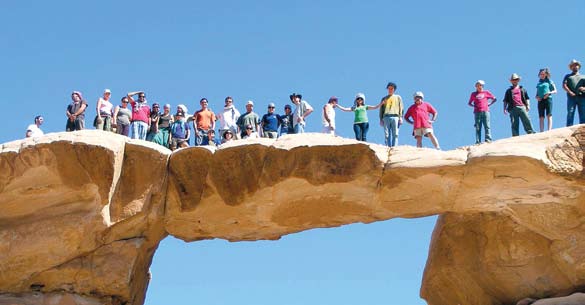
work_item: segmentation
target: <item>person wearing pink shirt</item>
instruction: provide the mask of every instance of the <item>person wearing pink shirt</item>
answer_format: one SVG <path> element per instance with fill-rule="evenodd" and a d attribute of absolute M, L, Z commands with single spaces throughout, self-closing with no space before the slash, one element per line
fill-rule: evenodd
<path fill-rule="evenodd" d="M 131 139 L 137 139 L 146 140 L 147 132 L 150 126 L 150 108 L 147 103 L 145 93 L 142 91 L 138 91 L 134 92 L 131 92 L 126 95 L 129 100 L 132 108 L 131 129 Z M 131 96 L 138 95 L 138 101 L 135 101 Z"/>
<path fill-rule="evenodd" d="M 476 91 L 472 92 L 469 100 L 468 105 L 474 107 L 475 126 L 476 136 L 476 140 L 475 144 L 481 144 L 481 128 L 483 124 L 485 131 L 485 142 L 489 143 L 493 140 L 491 139 L 490 126 L 490 116 L 489 107 L 497 100 L 492 93 L 488 91 L 483 89 L 485 84 L 484 80 L 479 80 L 475 83 Z"/>
<path fill-rule="evenodd" d="M 414 95 L 414 104 L 411 105 L 404 116 L 404 120 L 414 126 L 413 134 L 417 141 L 417 147 L 422 147 L 422 137 L 425 136 L 430 138 L 432 143 L 436 149 L 440 149 L 439 143 L 433 132 L 432 125 L 436 120 L 438 114 L 431 104 L 423 101 L 424 95 L 422 92 L 418 91 Z M 433 116 L 429 119 L 429 115 Z"/>

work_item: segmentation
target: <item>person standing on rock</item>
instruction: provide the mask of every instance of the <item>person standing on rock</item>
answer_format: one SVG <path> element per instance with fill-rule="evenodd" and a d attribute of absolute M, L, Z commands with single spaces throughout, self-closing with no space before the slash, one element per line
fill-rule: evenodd
<path fill-rule="evenodd" d="M 208 101 L 205 97 L 200 100 L 201 109 L 196 112 L 193 116 L 194 118 L 193 122 L 194 128 L 194 132 L 196 144 L 198 146 L 209 145 L 208 130 L 214 130 L 215 126 L 216 117 L 215 115 L 208 106 Z"/>
<path fill-rule="evenodd" d="M 334 109 L 338 103 L 338 98 L 334 96 L 331 96 L 328 101 L 323 107 L 322 113 L 323 133 L 328 134 L 335 135 L 335 111 Z"/>
<path fill-rule="evenodd" d="M 130 135 L 132 139 L 137 139 L 146 140 L 147 132 L 149 128 L 150 124 L 150 107 L 148 106 L 145 93 L 142 91 L 138 91 L 126 94 L 132 108 L 131 131 Z M 137 102 L 131 97 L 138 94 L 138 100 Z"/>
<path fill-rule="evenodd" d="M 511 122 L 512 136 L 519 136 L 519 124 L 521 120 L 526 134 L 532 134 L 534 131 L 529 117 L 530 103 L 529 97 L 526 90 L 521 86 L 519 84 L 521 78 L 518 74 L 514 73 L 510 77 L 511 87 L 505 92 L 504 103 L 504 115 L 509 113 Z"/>
<path fill-rule="evenodd" d="M 539 81 L 536 87 L 537 91 L 536 98 L 538 102 L 538 106 L 539 124 L 540 132 L 544 132 L 544 119 L 546 114 L 548 126 L 547 130 L 551 131 L 552 127 L 552 113 L 553 103 L 552 95 L 557 93 L 555 84 L 550 78 L 550 72 L 548 68 L 544 68 L 539 70 Z"/>
<path fill-rule="evenodd" d="M 474 125 L 476 133 L 476 140 L 475 144 L 481 144 L 481 130 L 483 125 L 485 132 L 485 142 L 489 144 L 492 140 L 490 130 L 490 117 L 489 106 L 495 103 L 497 99 L 495 97 L 490 91 L 484 90 L 485 81 L 479 79 L 475 84 L 476 91 L 472 92 L 469 100 L 468 105 L 474 108 Z"/>
<path fill-rule="evenodd" d="M 433 132 L 432 125 L 436 120 L 438 113 L 431 104 L 423 101 L 424 97 L 423 92 L 417 91 L 414 95 L 414 104 L 409 108 L 404 116 L 404 120 L 414 126 L 413 134 L 417 142 L 417 147 L 422 147 L 422 137 L 425 136 L 430 138 L 432 143 L 436 149 L 440 149 L 439 143 Z M 433 116 L 429 119 L 429 115 Z"/>
<path fill-rule="evenodd" d="M 224 99 L 225 104 L 224 109 L 217 114 L 217 118 L 219 121 L 219 137 L 223 139 L 223 134 L 228 130 L 232 130 L 232 135 L 237 132 L 237 126 L 236 122 L 240 116 L 240 113 L 236 107 L 234 106 L 233 99 L 230 95 Z"/>
<path fill-rule="evenodd" d="M 81 92 L 77 91 L 73 91 L 71 95 L 72 103 L 67 106 L 66 114 L 68 119 L 66 125 L 66 132 L 81 130 L 85 129 L 85 111 L 87 107 L 87 102 L 83 98 Z"/>
<path fill-rule="evenodd" d="M 296 105 L 295 109 L 293 113 L 293 124 L 295 133 L 304 133 L 306 125 L 306 117 L 312 113 L 313 109 L 310 104 L 306 101 L 302 99 L 302 95 L 300 94 L 294 93 L 289 96 L 291 101 Z"/>
<path fill-rule="evenodd" d="M 362 93 L 357 93 L 355 99 L 354 107 L 348 108 L 338 105 L 336 106 L 343 111 L 348 112 L 354 112 L 354 121 L 353 128 L 356 140 L 361 141 L 367 141 L 367 133 L 369 129 L 369 123 L 367 114 L 367 110 L 374 110 L 379 108 L 383 105 L 384 101 L 383 100 L 378 104 L 374 106 L 365 105 L 365 95 Z"/>
<path fill-rule="evenodd" d="M 29 125 L 27 128 L 25 136 L 34 138 L 39 137 L 44 135 L 43 131 L 40 128 L 44 121 L 43 117 L 39 115 L 37 115 L 34 119 L 34 124 Z"/>
<path fill-rule="evenodd" d="M 97 113 L 96 117 L 95 128 L 99 130 L 112 131 L 113 104 L 110 101 L 111 92 L 109 89 L 105 89 L 102 97 L 99 98 L 96 105 L 96 113 Z"/>
<path fill-rule="evenodd" d="M 121 100 L 121 105 L 116 106 L 113 117 L 113 124 L 116 128 L 116 132 L 121 135 L 123 135 L 128 137 L 129 135 L 130 126 L 131 122 L 132 112 L 128 107 L 128 101 L 129 101 L 128 97 L 124 96 Z"/>
<path fill-rule="evenodd" d="M 183 111 L 178 111 L 175 115 L 174 121 L 171 126 L 170 138 L 169 141 L 171 150 L 174 150 L 178 148 L 183 148 L 189 146 L 187 140 L 190 136 L 190 130 L 189 123 L 184 119 L 185 115 Z"/>
<path fill-rule="evenodd" d="M 237 120 L 238 132 L 242 140 L 247 134 L 246 129 L 248 125 L 252 126 L 256 135 L 259 131 L 259 116 L 253 110 L 254 105 L 253 101 L 249 100 L 246 104 L 246 113 L 242 114 Z"/>
<path fill-rule="evenodd" d="M 573 125 L 575 111 L 576 107 L 579 115 L 579 124 L 585 123 L 585 78 L 578 73 L 581 67 L 581 63 L 574 59 L 570 62 L 569 67 L 572 73 L 565 75 L 563 82 L 563 88 L 567 93 L 567 113 L 566 126 L 568 127 Z"/>
<path fill-rule="evenodd" d="M 385 144 L 389 147 L 395 147 L 398 143 L 399 126 L 401 127 L 404 108 L 403 102 L 401 96 L 395 93 L 397 86 L 394 82 L 388 82 L 387 87 L 388 95 L 382 98 L 382 105 L 379 112 L 380 124 L 384 129 L 385 139 Z"/>
<path fill-rule="evenodd" d="M 262 137 L 276 139 L 278 134 L 278 129 L 280 122 L 278 114 L 275 114 L 275 104 L 272 102 L 268 104 L 268 109 L 266 114 L 264 114 L 261 120 L 260 125 L 262 132 Z"/>
<path fill-rule="evenodd" d="M 287 104 L 284 107 L 284 114 L 280 116 L 279 115 L 280 127 L 280 131 L 279 136 L 281 136 L 285 134 L 294 134 L 293 118 L 292 109 L 291 105 Z"/>

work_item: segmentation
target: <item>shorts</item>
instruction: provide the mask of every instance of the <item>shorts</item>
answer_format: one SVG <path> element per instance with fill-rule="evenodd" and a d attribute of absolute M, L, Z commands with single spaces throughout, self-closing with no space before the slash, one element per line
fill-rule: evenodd
<path fill-rule="evenodd" d="M 538 110 L 539 118 L 545 117 L 545 115 L 548 116 L 552 116 L 552 110 L 553 106 L 552 104 L 552 100 L 549 96 L 547 99 L 538 101 Z"/>
<path fill-rule="evenodd" d="M 415 137 L 424 136 L 428 136 L 428 134 L 433 132 L 433 129 L 431 128 L 418 128 L 413 131 L 414 138 Z"/>
<path fill-rule="evenodd" d="M 171 139 L 170 148 L 173 150 L 179 148 L 185 143 L 186 143 L 186 139 L 174 138 Z"/>

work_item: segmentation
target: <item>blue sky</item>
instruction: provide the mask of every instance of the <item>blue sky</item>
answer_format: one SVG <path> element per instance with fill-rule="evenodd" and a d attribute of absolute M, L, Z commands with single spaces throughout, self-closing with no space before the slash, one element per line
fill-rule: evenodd
<path fill-rule="evenodd" d="M 256 113 L 265 114 L 267 102 L 274 101 L 280 113 L 291 92 L 300 92 L 317 111 L 308 118 L 308 131 L 320 131 L 320 109 L 331 95 L 339 96 L 341 105 L 350 106 L 357 92 L 365 92 L 367 104 L 376 104 L 385 94 L 387 81 L 395 81 L 406 105 L 412 104 L 412 92 L 421 90 L 440 113 L 434 130 L 444 150 L 474 143 L 472 110 L 466 103 L 477 79 L 485 80 L 487 89 L 498 97 L 499 102 L 492 107 L 492 134 L 495 140 L 510 136 L 509 118 L 503 115 L 501 101 L 511 73 L 519 73 L 530 96 L 534 96 L 539 68 L 550 67 L 554 81 L 559 85 L 571 59 L 585 60 L 585 45 L 582 41 L 582 25 L 585 15 L 585 1 L 575 0 L 558 2 L 537 0 L 471 2 L 466 1 L 190 1 L 25 1 L 5 0 L 0 3 L 1 70 L 2 103 L 11 113 L 0 122 L 0 143 L 23 138 L 26 127 L 38 113 L 45 117 L 44 132 L 64 131 L 65 111 L 72 90 L 81 90 L 90 104 L 87 126 L 95 114 L 95 103 L 104 88 L 110 88 L 115 103 L 128 91 L 145 90 L 150 102 L 187 104 L 191 113 L 197 108 L 200 97 L 208 97 L 211 109 L 221 109 L 224 96 L 231 95 L 241 112 L 246 99 L 256 102 Z M 298 233 L 274 242 L 231 243 L 223 241 L 209 241 L 187 244 L 169 238 L 162 243 L 152 266 L 154 277 L 148 293 L 147 304 L 425 304 L 417 295 L 435 217 L 416 220 L 399 220 Z M 554 127 L 562 126 L 566 116 L 564 92 L 560 91 L 554 98 Z M 338 134 L 352 138 L 352 114 L 337 111 Z M 378 124 L 377 111 L 370 111 L 369 142 L 383 143 L 383 133 Z M 414 145 L 410 125 L 401 130 L 400 144 Z M 538 121 L 535 106 L 531 112 L 532 123 L 537 129 Z"/>

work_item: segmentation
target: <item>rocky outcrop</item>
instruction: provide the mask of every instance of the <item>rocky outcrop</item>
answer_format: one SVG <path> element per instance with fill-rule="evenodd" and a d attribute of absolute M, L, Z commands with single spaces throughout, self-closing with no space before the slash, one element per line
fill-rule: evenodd
<path fill-rule="evenodd" d="M 319 134 L 285 136 L 277 140 L 263 139 L 235 142 L 220 149 L 199 147 L 178 150 L 173 153 L 156 145 L 97 131 L 52 134 L 36 140 L 30 139 L 4 144 L 0 153 L 0 304 L 32 304 L 37 300 L 54 304 L 142 304 L 148 281 L 148 267 L 158 243 L 168 234 L 189 241 L 217 238 L 233 241 L 270 239 L 312 228 L 337 226 L 358 222 L 366 223 L 400 217 L 409 218 L 441 214 L 434 233 L 420 295 L 432 305 L 453 304 L 511 304 L 525 297 L 537 298 L 564 295 L 579 290 L 585 279 L 585 251 L 582 247 L 583 203 L 583 153 L 585 128 L 573 127 L 449 151 L 440 151 L 403 146 L 390 150 L 385 147 Z"/>

